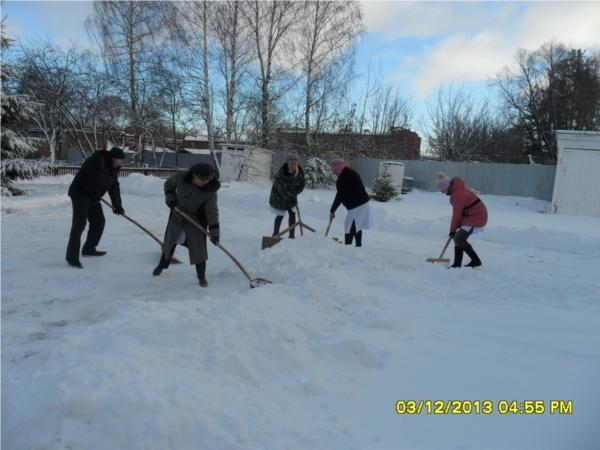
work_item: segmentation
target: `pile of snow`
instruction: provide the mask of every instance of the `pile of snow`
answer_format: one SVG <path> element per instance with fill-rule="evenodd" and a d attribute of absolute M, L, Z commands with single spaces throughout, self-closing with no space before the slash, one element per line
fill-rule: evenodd
<path fill-rule="evenodd" d="M 109 252 L 103 258 L 82 258 L 84 271 L 71 268 L 63 261 L 72 214 L 67 191 L 72 175 L 20 183 L 31 195 L 2 200 L 2 448 L 171 449 L 212 448 L 348 448 L 353 449 L 497 448 L 598 448 L 600 342 L 597 262 L 600 255 L 600 218 L 547 215 L 547 202 L 514 197 L 482 196 L 491 216 L 484 233 L 469 239 L 485 264 L 479 269 L 446 270 L 443 265 L 425 263 L 427 257 L 437 257 L 447 238 L 451 209 L 444 195 L 414 191 L 395 202 L 373 204 L 377 227 L 364 233 L 362 249 L 338 244 L 331 237 L 343 238 L 344 208 L 339 209 L 328 237 L 323 236 L 335 191 L 304 191 L 299 198 L 303 222 L 318 230 L 260 251 L 261 237 L 271 235 L 274 217 L 268 207 L 270 184 L 229 183 L 219 191 L 222 243 L 253 277 L 267 278 L 274 284 L 255 289 L 226 255 L 210 245 L 207 272 L 209 288 L 200 288 L 183 247 L 176 254 L 185 264 L 174 264 L 159 277 L 150 275 L 159 258 L 159 246 L 133 224 L 105 210 L 107 225 L 99 248 Z M 120 180 L 125 212 L 162 239 L 169 212 L 163 201 L 163 180 L 136 174 Z M 397 414 L 396 401 L 401 400 L 493 400 L 493 414 Z M 500 414 L 496 407 L 501 400 L 544 400 L 547 411 L 542 415 Z M 550 414 L 550 400 L 572 401 L 572 414 Z"/>

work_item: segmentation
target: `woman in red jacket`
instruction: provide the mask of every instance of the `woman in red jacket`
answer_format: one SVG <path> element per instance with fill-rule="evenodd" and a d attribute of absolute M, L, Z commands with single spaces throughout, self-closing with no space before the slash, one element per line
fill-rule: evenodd
<path fill-rule="evenodd" d="M 437 174 L 436 186 L 439 191 L 449 196 L 453 211 L 449 236 L 453 238 L 455 245 L 455 254 L 454 263 L 448 268 L 460 268 L 462 264 L 463 254 L 465 251 L 471 259 L 470 263 L 465 265 L 465 267 L 477 267 L 482 265 L 481 261 L 471 245 L 466 241 L 471 234 L 476 234 L 483 231 L 483 227 L 487 224 L 488 217 L 487 210 L 484 204 L 472 190 L 466 186 L 464 179 L 457 177 L 449 178 L 442 172 Z"/>

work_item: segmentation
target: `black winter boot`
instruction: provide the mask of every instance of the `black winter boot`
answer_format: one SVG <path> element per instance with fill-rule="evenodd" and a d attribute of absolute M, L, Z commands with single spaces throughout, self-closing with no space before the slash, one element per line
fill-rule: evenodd
<path fill-rule="evenodd" d="M 291 227 L 296 221 L 296 215 L 291 209 L 287 211 L 289 216 L 288 221 L 288 226 Z M 295 239 L 295 232 L 296 228 L 293 228 L 289 233 L 289 238 L 291 239 Z"/>
<path fill-rule="evenodd" d="M 345 245 L 351 245 L 353 240 L 353 234 L 349 233 L 345 233 Z"/>
<path fill-rule="evenodd" d="M 483 264 L 482 263 L 478 256 L 470 244 L 468 243 L 469 242 L 465 243 L 465 253 L 472 259 L 469 263 L 464 266 L 466 267 L 472 267 L 472 268 L 481 266 Z"/>
<path fill-rule="evenodd" d="M 83 267 L 81 263 L 77 260 L 67 260 L 68 264 L 73 267 L 83 269 Z"/>
<path fill-rule="evenodd" d="M 272 237 L 273 236 L 277 236 L 275 235 L 279 234 L 282 221 L 284 216 L 276 216 L 275 218 L 274 225 L 274 229 Z"/>
<path fill-rule="evenodd" d="M 82 256 L 103 256 L 108 252 L 104 251 L 98 251 L 95 249 L 86 249 L 85 246 L 82 250 Z"/>
<path fill-rule="evenodd" d="M 208 283 L 205 277 L 206 265 L 206 261 L 203 262 L 195 265 L 198 279 L 199 281 L 200 286 L 204 287 L 208 287 Z"/>
<path fill-rule="evenodd" d="M 355 236 L 356 246 L 357 247 L 361 247 L 362 245 L 362 230 L 361 230 L 357 232 Z"/>
<path fill-rule="evenodd" d="M 464 252 L 464 248 L 462 247 L 455 247 L 454 250 L 455 250 L 455 254 L 454 263 L 450 266 L 447 268 L 460 268 L 462 264 L 462 261 Z"/>
<path fill-rule="evenodd" d="M 170 258 L 168 259 L 165 258 L 164 253 L 161 253 L 161 258 L 158 264 L 154 269 L 152 273 L 153 276 L 160 276 L 163 270 L 168 268 L 170 264 Z M 173 249 L 171 253 L 171 258 L 173 255 L 175 250 L 174 246 Z"/>

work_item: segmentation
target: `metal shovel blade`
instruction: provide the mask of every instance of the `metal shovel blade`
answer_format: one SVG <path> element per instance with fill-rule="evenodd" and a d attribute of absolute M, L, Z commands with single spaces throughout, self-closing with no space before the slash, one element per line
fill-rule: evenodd
<path fill-rule="evenodd" d="M 273 284 L 270 281 L 262 278 L 257 278 L 250 281 L 250 285 L 251 289 L 254 288 L 264 286 L 268 284 Z"/>
<path fill-rule="evenodd" d="M 261 250 L 272 247 L 283 240 L 282 238 L 273 237 L 263 236 Z"/>

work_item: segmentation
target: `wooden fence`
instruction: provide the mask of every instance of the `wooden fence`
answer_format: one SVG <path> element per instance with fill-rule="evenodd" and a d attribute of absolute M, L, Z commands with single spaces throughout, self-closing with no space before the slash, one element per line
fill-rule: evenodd
<path fill-rule="evenodd" d="M 172 168 L 148 168 L 129 166 L 122 166 L 119 172 L 119 178 L 125 177 L 133 173 L 139 173 L 148 176 L 152 176 L 164 179 L 168 178 L 172 175 L 179 172 L 180 169 Z M 48 166 L 45 170 L 45 174 L 49 176 L 57 176 L 69 174 L 75 175 L 81 167 L 81 164 L 67 164 L 69 165 Z"/>

